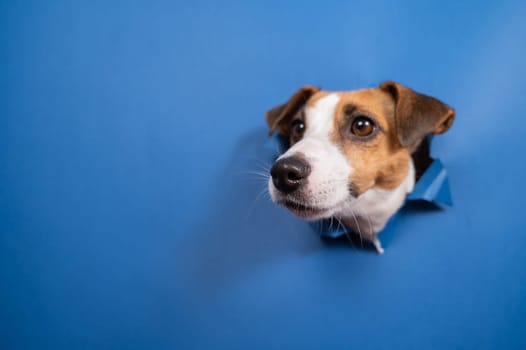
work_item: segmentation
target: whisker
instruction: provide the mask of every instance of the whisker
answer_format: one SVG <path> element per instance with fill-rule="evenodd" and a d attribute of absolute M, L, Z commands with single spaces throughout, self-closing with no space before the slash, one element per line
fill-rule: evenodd
<path fill-rule="evenodd" d="M 322 220 L 317 220 L 309 223 L 313 228 L 318 236 L 323 236 L 323 232 L 324 232 L 323 228 L 323 224 Z"/>
<path fill-rule="evenodd" d="M 255 163 L 255 164 L 259 170 L 261 170 L 267 173 L 271 172 L 270 171 L 271 165 L 264 163 L 260 161 L 259 161 Z"/>
<path fill-rule="evenodd" d="M 342 220 L 341 215 L 340 217 L 336 217 L 336 219 L 338 223 L 338 228 L 336 229 L 340 229 L 341 228 L 345 233 L 345 235 L 348 241 L 353 248 L 354 246 L 354 245 L 347 229 L 343 223 L 342 224 L 341 218 Z"/>
<path fill-rule="evenodd" d="M 360 238 L 361 246 L 362 249 L 363 247 L 363 236 L 360 228 L 359 223 L 355 214 L 354 211 L 350 210 L 352 215 L 353 215 L 354 220 L 357 227 Z"/>
<path fill-rule="evenodd" d="M 280 149 L 278 142 L 274 142 L 273 145 L 274 143 L 275 152 L 276 150 L 276 155 L 275 155 L 277 159 L 282 153 L 282 151 Z"/>
<path fill-rule="evenodd" d="M 245 172 L 240 172 L 239 175 L 253 175 L 262 176 L 268 178 L 271 176 L 267 173 L 256 171 L 243 171 Z"/>
<path fill-rule="evenodd" d="M 250 180 L 254 180 L 263 182 L 264 183 L 269 181 L 270 175 L 268 172 L 263 172 L 259 170 L 245 170 L 241 171 L 235 172 L 232 174 L 235 176 L 240 176 Z"/>
<path fill-rule="evenodd" d="M 260 175 L 271 176 L 266 172 L 262 171 L 258 169 L 254 169 L 256 170 L 242 170 L 235 172 L 231 173 L 234 175 L 247 175 L 256 174 Z"/>
<path fill-rule="evenodd" d="M 374 235 L 375 233 L 373 229 L 371 220 L 369 215 L 366 212 L 366 216 L 369 224 L 371 234 Z"/>
<path fill-rule="evenodd" d="M 270 200 L 270 195 L 268 192 L 268 188 L 265 186 L 256 196 L 249 209 L 245 218 L 247 221 L 252 214 L 255 208 L 257 203 L 260 199 L 266 195 Z"/>
<path fill-rule="evenodd" d="M 316 222 L 316 230 L 318 235 L 321 236 L 323 233 L 323 223 L 321 220 Z"/>
<path fill-rule="evenodd" d="M 250 162 L 254 162 L 252 163 L 261 166 L 266 169 L 269 169 L 273 161 L 267 162 L 266 160 L 259 158 L 253 157 L 249 159 Z"/>

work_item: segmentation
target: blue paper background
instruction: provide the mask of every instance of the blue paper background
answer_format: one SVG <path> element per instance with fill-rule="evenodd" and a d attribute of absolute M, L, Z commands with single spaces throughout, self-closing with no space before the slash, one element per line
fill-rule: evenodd
<path fill-rule="evenodd" d="M 0 349 L 66 349 L 83 348 L 132 349 L 435 348 L 526 349 L 526 231 L 524 227 L 526 94 L 526 8 L 521 2 L 457 1 L 408 2 L 404 1 L 333 1 L 197 2 L 144 1 L 34 2 L 0 1 Z M 458 118 L 450 132 L 433 140 L 433 151 L 447 167 L 455 207 L 442 211 L 404 210 L 381 235 L 386 252 L 381 258 L 372 252 L 322 240 L 306 225 L 260 196 L 264 183 L 251 173 L 274 157 L 276 146 L 267 137 L 262 113 L 304 84 L 316 84 L 328 89 L 350 89 L 373 85 L 387 79 L 397 80 L 455 106 Z"/>

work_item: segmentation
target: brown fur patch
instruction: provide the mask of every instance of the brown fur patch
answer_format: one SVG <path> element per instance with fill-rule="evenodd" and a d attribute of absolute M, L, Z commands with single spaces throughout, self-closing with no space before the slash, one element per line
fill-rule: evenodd
<path fill-rule="evenodd" d="M 452 126 L 455 116 L 455 110 L 435 98 L 416 92 L 409 88 L 397 83 L 388 81 L 381 84 L 379 89 L 388 93 L 395 103 L 395 114 L 398 137 L 401 144 L 405 147 L 409 147 L 414 151 L 426 135 L 431 134 L 440 134 L 445 132 Z"/>
<path fill-rule="evenodd" d="M 338 93 L 340 97 L 336 112 L 331 140 L 342 149 L 354 169 L 349 181 L 355 191 L 360 194 L 375 186 L 385 189 L 393 189 L 399 186 L 407 174 L 410 156 L 410 151 L 406 148 L 402 147 L 397 136 L 394 115 L 394 104 L 389 95 L 378 89 L 367 89 Z M 375 120 L 379 128 L 377 134 L 369 140 L 362 140 L 350 137 L 351 117 L 345 112 L 349 105 L 355 106 L 353 115 L 365 115 Z"/>

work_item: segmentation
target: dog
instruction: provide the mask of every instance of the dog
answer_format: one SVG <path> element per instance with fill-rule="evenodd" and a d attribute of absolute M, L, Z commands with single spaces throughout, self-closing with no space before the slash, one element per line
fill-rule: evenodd
<path fill-rule="evenodd" d="M 292 214 L 310 221 L 333 218 L 374 245 L 379 254 L 384 252 L 377 235 L 403 204 L 407 194 L 412 191 L 416 180 L 416 172 L 413 157 L 429 134 L 441 134 L 450 129 L 455 118 L 454 109 L 435 98 L 416 92 L 410 88 L 392 81 L 387 81 L 374 88 L 337 92 L 325 91 L 313 86 L 304 86 L 291 96 L 288 101 L 269 110 L 265 116 L 270 136 L 276 131 L 290 142 L 289 148 L 275 161 L 270 170 L 268 188 L 272 201 L 287 208 Z"/>

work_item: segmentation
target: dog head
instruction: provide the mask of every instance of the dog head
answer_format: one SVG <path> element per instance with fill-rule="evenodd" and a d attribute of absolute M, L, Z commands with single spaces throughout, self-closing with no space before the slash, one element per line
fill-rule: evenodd
<path fill-rule="evenodd" d="M 290 148 L 276 160 L 272 167 L 268 187 L 273 201 L 286 207 L 294 214 L 305 219 L 314 220 L 340 215 L 350 206 L 371 190 L 395 190 L 408 177 L 412 153 L 428 134 L 442 134 L 451 127 L 455 116 L 453 109 L 436 99 L 416 92 L 400 84 L 389 81 L 376 88 L 339 92 L 324 91 L 312 86 L 305 86 L 292 95 L 286 103 L 275 107 L 266 113 L 266 119 L 271 134 L 276 131 L 290 141 Z"/>

